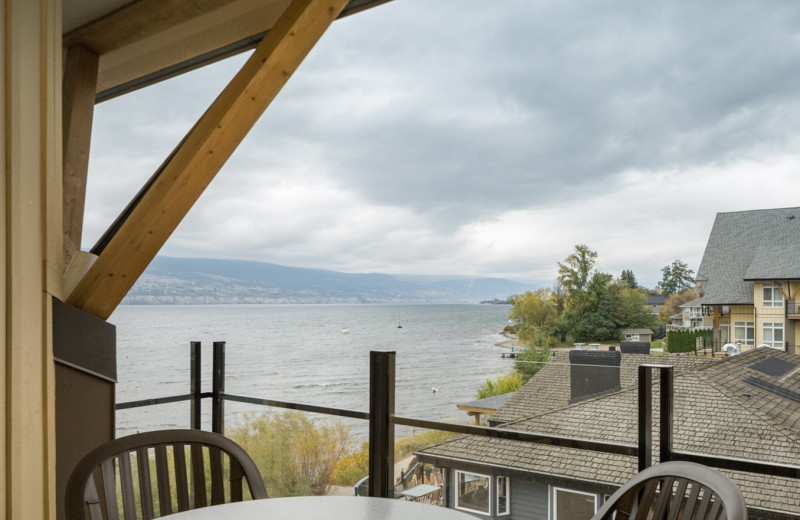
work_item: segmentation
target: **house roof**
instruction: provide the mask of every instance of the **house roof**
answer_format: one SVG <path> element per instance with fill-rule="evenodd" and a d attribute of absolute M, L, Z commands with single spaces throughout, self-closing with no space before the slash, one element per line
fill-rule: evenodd
<path fill-rule="evenodd" d="M 682 308 L 701 307 L 703 300 L 702 298 L 698 298 L 683 304 L 678 307 Z"/>
<path fill-rule="evenodd" d="M 627 335 L 634 334 L 653 334 L 653 331 L 651 329 L 643 328 L 629 328 L 627 329 L 622 329 L 621 332 L 623 334 L 629 334 Z"/>
<path fill-rule="evenodd" d="M 771 276 L 779 273 L 778 279 L 800 279 L 800 266 L 791 252 L 796 251 L 800 242 L 800 207 L 723 213 L 717 214 L 697 275 L 697 280 L 708 280 L 703 297 L 703 304 L 753 304 L 753 279 L 777 279 Z"/>
<path fill-rule="evenodd" d="M 746 272 L 744 279 L 749 281 L 756 280 L 781 280 L 800 279 L 800 268 L 798 268 L 798 258 L 800 258 L 800 243 L 775 246 L 765 247 L 758 250 Z"/>
<path fill-rule="evenodd" d="M 800 371 L 772 375 L 750 368 L 762 361 L 778 359 L 769 366 L 787 368 L 789 363 L 800 366 L 800 356 L 764 349 L 685 369 L 675 368 L 673 442 L 676 450 L 800 466 L 800 437 L 799 432 L 800 404 L 786 398 L 800 386 Z M 574 479 L 598 484 L 621 485 L 637 472 L 636 458 L 631 457 L 504 440 L 465 436 L 426 448 L 418 454 L 421 459 L 446 459 L 514 469 L 552 478 Z M 637 390 L 624 382 L 622 391 L 523 418 L 506 426 L 512 429 L 628 444 L 637 443 Z M 800 515 L 800 480 L 725 471 L 742 491 L 749 507 L 791 512 Z M 754 387 L 746 381 L 753 377 L 789 392 L 783 394 Z M 654 439 L 658 439 L 658 384 L 656 380 L 654 391 Z"/>
<path fill-rule="evenodd" d="M 539 372 L 532 378 L 493 416 L 492 421 L 501 422 L 515 421 L 533 415 L 537 415 L 567 406 L 570 400 L 571 380 L 569 358 L 569 351 L 557 349 L 551 362 L 545 364 Z M 675 366 L 677 371 L 694 369 L 713 361 L 709 358 L 682 355 L 674 356 L 659 356 L 635 354 L 622 354 L 620 364 L 620 384 L 622 388 L 634 387 L 638 379 L 638 366 L 642 364 L 669 364 Z"/>
<path fill-rule="evenodd" d="M 666 300 L 664 296 L 647 296 L 646 299 L 646 305 L 662 305 L 666 302 L 664 301 Z"/>
<path fill-rule="evenodd" d="M 485 413 L 494 413 L 505 404 L 508 400 L 514 396 L 518 392 L 509 392 L 509 393 L 497 395 L 462 403 L 457 404 L 457 408 L 461 410 Z"/>

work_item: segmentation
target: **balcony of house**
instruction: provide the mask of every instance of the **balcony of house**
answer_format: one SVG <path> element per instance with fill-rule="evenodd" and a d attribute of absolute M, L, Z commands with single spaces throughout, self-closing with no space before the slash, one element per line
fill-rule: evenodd
<path fill-rule="evenodd" d="M 201 379 L 201 344 L 193 343 L 191 349 L 190 394 L 119 403 L 118 410 L 188 401 L 187 418 L 193 428 L 201 428 L 208 418 L 202 411 L 202 402 L 211 400 L 210 426 L 212 431 L 226 434 L 227 407 L 244 404 L 249 406 L 288 410 L 360 422 L 368 427 L 368 467 L 363 478 L 352 488 L 345 488 L 344 493 L 419 502 L 494 517 L 494 512 L 515 514 L 514 490 L 526 483 L 525 470 L 517 464 L 515 452 L 520 449 L 534 459 L 541 450 L 550 457 L 562 450 L 571 461 L 565 470 L 578 483 L 599 472 L 605 475 L 603 483 L 592 484 L 585 489 L 571 489 L 570 479 L 554 472 L 553 483 L 544 487 L 567 502 L 567 494 L 596 496 L 591 514 L 620 485 L 655 462 L 690 461 L 719 469 L 750 491 L 753 482 L 760 482 L 755 493 L 748 496 L 751 518 L 800 518 L 800 506 L 777 514 L 766 505 L 787 490 L 800 491 L 800 461 L 763 457 L 758 450 L 744 451 L 736 458 L 721 450 L 701 451 L 683 449 L 687 439 L 675 439 L 675 425 L 696 419 L 681 416 L 687 408 L 674 404 L 686 400 L 686 382 L 675 383 L 675 368 L 670 364 L 656 365 L 643 364 L 635 368 L 605 367 L 615 371 L 617 386 L 624 371 L 633 383 L 626 392 L 594 392 L 595 388 L 584 389 L 594 395 L 607 395 L 618 417 L 594 416 L 593 423 L 614 425 L 605 437 L 577 429 L 571 435 L 526 427 L 524 419 L 506 426 L 492 427 L 423 419 L 395 413 L 396 356 L 394 352 L 371 352 L 369 366 L 369 409 L 358 411 L 226 392 L 225 343 L 214 343 L 211 391 L 204 391 Z M 465 443 L 476 447 L 475 460 L 458 470 L 442 453 L 400 462 L 395 460 L 395 428 L 442 431 L 460 435 L 453 443 Z M 585 412 L 579 401 L 561 411 L 566 422 L 578 421 Z M 557 356 L 552 371 L 565 370 L 569 381 L 569 371 L 580 365 L 559 366 Z M 622 394 L 636 398 L 626 400 L 632 407 L 617 401 Z M 715 446 L 725 446 L 725 439 L 709 439 Z M 612 353 L 587 351 L 586 356 L 604 356 Z M 708 404 L 707 396 L 701 392 L 693 397 Z M 491 448 L 492 454 L 481 455 L 481 446 Z M 504 460 L 504 453 L 512 453 L 506 462 L 496 463 L 493 459 Z M 719 403 L 720 413 L 727 413 L 726 405 Z M 483 457 L 490 462 L 484 468 L 479 462 Z M 680 365 L 685 362 L 684 358 L 674 360 Z M 327 442 L 320 436 L 315 442 Z"/>
<path fill-rule="evenodd" d="M 786 317 L 790 319 L 794 319 L 795 320 L 800 319 L 800 305 L 794 300 L 786 300 Z"/>

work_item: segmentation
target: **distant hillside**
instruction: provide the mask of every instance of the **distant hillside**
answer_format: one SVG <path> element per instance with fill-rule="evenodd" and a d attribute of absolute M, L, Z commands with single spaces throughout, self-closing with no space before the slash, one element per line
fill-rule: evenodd
<path fill-rule="evenodd" d="M 151 264 L 131 290 L 123 302 L 127 304 L 218 304 L 251 303 L 476 303 L 484 300 L 501 299 L 533 288 L 529 285 L 504 279 L 457 277 L 409 277 L 405 280 L 387 274 L 352 274 L 316 269 L 294 268 L 267 263 L 250 261 L 176 258 L 158 256 Z"/>

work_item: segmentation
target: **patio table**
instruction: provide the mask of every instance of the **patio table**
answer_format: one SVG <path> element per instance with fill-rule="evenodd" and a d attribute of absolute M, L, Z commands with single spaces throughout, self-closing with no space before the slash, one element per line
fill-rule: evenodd
<path fill-rule="evenodd" d="M 224 504 L 186 511 L 162 517 L 171 520 L 257 520 L 295 518 L 301 520 L 475 520 L 472 515 L 451 509 L 409 501 L 369 497 L 313 496 L 256 500 Z"/>
<path fill-rule="evenodd" d="M 442 487 L 428 484 L 421 484 L 409 489 L 403 490 L 401 494 L 412 499 L 418 499 L 437 491 Z"/>

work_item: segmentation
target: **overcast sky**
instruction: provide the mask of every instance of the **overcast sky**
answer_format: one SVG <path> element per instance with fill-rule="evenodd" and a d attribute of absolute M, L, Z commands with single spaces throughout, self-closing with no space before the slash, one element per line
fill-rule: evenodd
<path fill-rule="evenodd" d="M 660 280 L 660 268 L 680 258 L 696 271 L 716 213 L 800 205 L 800 3 L 795 0 L 664 1 L 570 0 L 397 0 L 337 22 L 331 27 L 162 250 L 161 255 L 245 259 L 350 272 L 493 276 L 551 284 L 560 262 L 581 242 L 598 252 L 599 269 L 616 275 L 631 268 L 641 284 L 652 287 Z M 247 58 L 240 56 L 96 106 L 83 248 L 89 249 L 144 182 L 171 151 Z"/>

